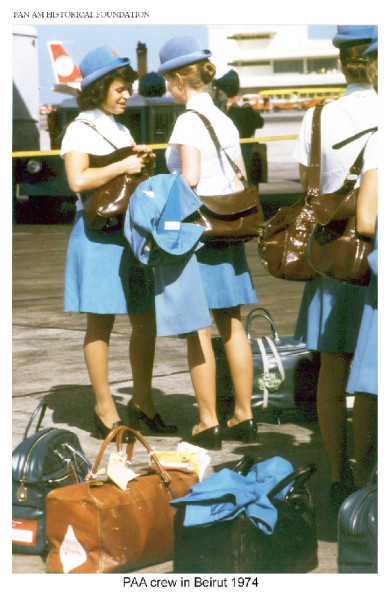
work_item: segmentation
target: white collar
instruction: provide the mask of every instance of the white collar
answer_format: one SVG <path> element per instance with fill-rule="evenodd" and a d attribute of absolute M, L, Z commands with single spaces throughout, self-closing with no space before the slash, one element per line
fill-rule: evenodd
<path fill-rule="evenodd" d="M 89 120 L 89 119 L 95 122 L 105 122 L 108 120 L 111 122 L 115 123 L 114 115 L 104 113 L 101 109 L 97 108 L 95 109 L 81 112 L 76 119 L 81 119 Z"/>
<path fill-rule="evenodd" d="M 213 101 L 209 93 L 207 92 L 202 92 L 196 94 L 190 98 L 186 105 L 187 109 L 191 108 L 195 109 L 196 108 L 209 107 L 213 105 Z"/>
<path fill-rule="evenodd" d="M 366 93 L 371 92 L 376 93 L 372 85 L 368 83 L 358 84 L 359 83 L 354 83 L 348 85 L 345 92 L 344 92 L 343 96 L 346 96 L 357 92 Z"/>

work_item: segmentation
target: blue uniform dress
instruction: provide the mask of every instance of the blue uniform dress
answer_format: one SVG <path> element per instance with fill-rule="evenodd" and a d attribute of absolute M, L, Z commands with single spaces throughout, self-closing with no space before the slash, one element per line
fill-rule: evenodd
<path fill-rule="evenodd" d="M 92 231 L 86 224 L 80 199 L 78 199 L 76 217 L 68 246 L 65 276 L 64 307 L 65 312 L 89 312 L 99 314 L 123 314 L 149 312 L 154 310 L 154 286 L 152 269 L 143 267 L 135 257 L 129 245 L 121 231 L 107 232 Z M 68 128 L 64 138 L 61 151 L 62 156 L 72 150 L 94 154 L 107 154 L 113 151 L 112 147 L 96 132 L 84 124 L 74 122 Z M 98 130 L 118 147 L 132 145 L 133 141 L 127 129 L 117 124 L 111 116 L 106 115 L 99 110 L 82 112 L 80 118 L 94 122 Z"/>
<path fill-rule="evenodd" d="M 210 309 L 220 309 L 258 302 L 247 263 L 244 243 L 205 244 L 196 254 L 207 300 Z M 177 120 L 170 139 L 166 157 L 168 169 L 172 174 L 181 172 L 179 145 L 190 145 L 198 148 L 201 156 L 201 175 L 197 190 L 198 195 L 230 194 L 233 190 L 232 185 L 234 174 L 226 158 L 218 155 L 209 133 L 198 116 L 193 113 L 183 113 Z M 187 108 L 197 110 L 209 119 L 221 144 L 233 160 L 240 154 L 239 134 L 231 120 L 215 106 L 209 94 L 201 93 L 192 97 L 187 104 Z"/>
<path fill-rule="evenodd" d="M 371 278 L 369 286 L 360 329 L 356 349 L 348 382 L 347 391 L 351 394 L 378 396 L 378 271 L 377 266 L 378 238 L 376 233 L 375 247 L 368 259 L 373 272 Z"/>
<path fill-rule="evenodd" d="M 305 342 L 309 349 L 320 351 L 352 354 L 355 350 L 367 291 L 365 287 L 329 280 L 319 275 L 312 280 L 306 283 L 304 290 L 295 331 L 295 338 Z M 349 86 L 342 97 L 324 107 L 321 120 L 321 170 L 320 193 L 335 192 L 342 184 L 350 168 L 369 136 L 364 136 L 338 150 L 333 150 L 332 145 L 368 128 L 377 126 L 377 94 L 369 84 L 354 84 Z M 309 166 L 311 127 L 313 109 L 305 114 L 294 156 L 302 165 Z"/>

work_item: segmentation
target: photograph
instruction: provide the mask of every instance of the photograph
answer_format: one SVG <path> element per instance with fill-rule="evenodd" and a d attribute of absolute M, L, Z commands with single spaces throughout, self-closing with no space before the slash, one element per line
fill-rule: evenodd
<path fill-rule="evenodd" d="M 90 590 L 102 599 L 108 593 L 179 596 L 274 593 L 309 598 L 337 593 L 384 597 L 381 542 L 388 530 L 388 521 L 378 504 L 378 445 L 385 445 L 385 413 L 378 419 L 378 395 L 383 395 L 388 317 L 384 312 L 378 328 L 378 243 L 383 205 L 378 199 L 379 145 L 383 82 L 378 95 L 378 31 L 386 38 L 376 1 L 373 12 L 356 14 L 349 23 L 349 1 L 341 12 L 333 1 L 326 15 L 282 2 L 287 11 L 259 6 L 233 7 L 146 2 L 76 3 L 21 2 L 2 12 L 9 45 L 12 92 L 7 106 L 12 175 L 5 187 L 13 202 L 6 202 L 6 280 L 10 282 L 4 379 L 10 392 L 5 414 L 12 448 L 12 554 L 8 544 L 3 553 L 14 590 L 27 575 L 29 586 L 39 577 L 42 598 Z M 95 575 L 87 578 L 46 578 L 50 575 Z"/>

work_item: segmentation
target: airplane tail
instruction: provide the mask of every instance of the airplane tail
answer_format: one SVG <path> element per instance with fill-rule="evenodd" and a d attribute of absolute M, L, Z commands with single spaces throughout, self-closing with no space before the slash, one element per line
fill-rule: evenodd
<path fill-rule="evenodd" d="M 47 42 L 50 55 L 56 83 L 53 88 L 57 91 L 74 95 L 77 94 L 80 89 L 80 83 L 83 78 L 77 65 L 64 48 L 61 42 L 55 42 L 51 41 Z"/>

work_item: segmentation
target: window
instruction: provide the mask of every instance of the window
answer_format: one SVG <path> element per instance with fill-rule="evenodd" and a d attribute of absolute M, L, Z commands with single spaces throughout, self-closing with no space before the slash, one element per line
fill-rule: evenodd
<path fill-rule="evenodd" d="M 328 72 L 326 71 L 336 70 L 338 67 L 338 62 L 337 58 L 313 58 L 311 59 L 307 59 L 307 68 L 308 72 L 312 73 L 314 72 L 319 73 Z"/>
<path fill-rule="evenodd" d="M 282 60 L 274 61 L 273 68 L 274 73 L 304 73 L 304 60 Z"/>
<path fill-rule="evenodd" d="M 230 66 L 243 67 L 250 66 L 268 66 L 270 65 L 270 61 L 255 60 L 236 60 L 227 64 Z"/>

